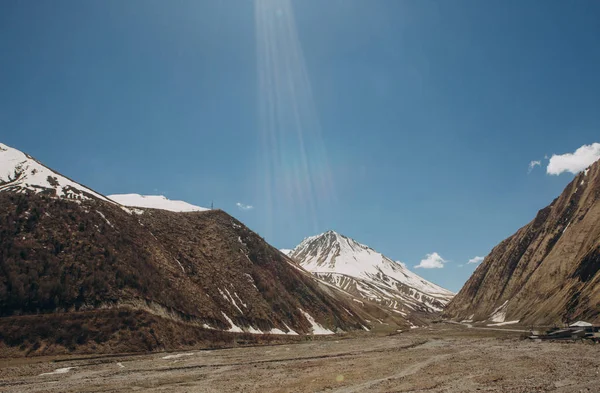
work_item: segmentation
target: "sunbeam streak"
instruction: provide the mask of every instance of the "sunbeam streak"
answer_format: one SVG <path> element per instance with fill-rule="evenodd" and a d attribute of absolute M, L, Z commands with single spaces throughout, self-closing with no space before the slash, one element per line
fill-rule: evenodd
<path fill-rule="evenodd" d="M 321 128 L 316 110 L 309 76 L 307 70 L 295 23 L 293 8 L 290 0 L 255 0 L 255 10 L 258 77 L 259 126 L 261 141 L 261 174 L 264 178 L 263 199 L 267 207 L 267 230 L 271 231 L 273 217 L 284 212 L 288 214 L 293 211 L 297 219 L 308 220 L 316 230 L 317 224 L 317 209 L 320 204 L 330 202 L 334 196 L 334 188 L 325 148 L 321 135 Z"/>

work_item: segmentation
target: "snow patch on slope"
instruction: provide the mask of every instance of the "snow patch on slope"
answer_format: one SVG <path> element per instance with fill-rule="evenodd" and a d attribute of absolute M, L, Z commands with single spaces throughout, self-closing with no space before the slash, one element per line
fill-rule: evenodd
<path fill-rule="evenodd" d="M 159 195 L 122 194 L 116 194 L 107 196 L 112 200 L 124 206 L 131 207 L 146 208 L 150 208 L 178 212 L 197 212 L 210 210 L 206 208 L 197 206 L 178 200 L 168 200 L 165 196 Z"/>
<path fill-rule="evenodd" d="M 578 321 L 576 322 L 571 324 L 570 327 L 589 327 L 593 326 L 593 324 L 585 321 Z"/>
<path fill-rule="evenodd" d="M 502 326 L 515 324 L 519 323 L 519 320 L 513 320 L 515 321 L 498 322 L 500 323 L 487 324 L 486 326 Z"/>
<path fill-rule="evenodd" d="M 505 322 L 506 314 L 507 311 L 506 308 L 508 301 L 507 299 L 503 304 L 494 310 L 490 317 L 490 321 L 500 323 Z"/>
<path fill-rule="evenodd" d="M 299 309 L 306 319 L 311 323 L 312 327 L 312 331 L 314 335 L 325 335 L 334 334 L 334 332 L 324 327 L 317 322 L 316 321 L 312 316 L 303 310 Z"/>
<path fill-rule="evenodd" d="M 243 333 L 245 332 L 232 321 L 226 314 L 222 312 L 222 314 L 231 326 L 231 328 L 226 331 L 238 333 Z"/>
<path fill-rule="evenodd" d="M 231 318 L 229 318 L 226 314 L 222 312 L 222 314 L 227 321 L 231 326 L 231 328 L 224 331 L 236 333 L 245 333 L 261 335 L 263 334 L 284 335 L 299 335 L 286 325 L 284 325 L 289 331 L 285 332 L 277 328 L 273 328 L 269 331 L 262 331 L 251 326 L 245 327 L 243 328 L 236 325 Z M 318 333 L 314 332 L 313 334 L 331 334 L 329 333 Z"/>

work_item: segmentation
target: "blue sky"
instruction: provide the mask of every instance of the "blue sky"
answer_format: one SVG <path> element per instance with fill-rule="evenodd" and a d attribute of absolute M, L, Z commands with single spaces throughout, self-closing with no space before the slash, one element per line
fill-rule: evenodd
<path fill-rule="evenodd" d="M 308 235 L 331 229 L 352 237 L 411 267 L 433 251 L 449 262 L 441 269 L 417 269 L 419 275 L 457 291 L 476 267 L 467 260 L 487 254 L 492 247 L 532 219 L 572 178 L 572 174 L 547 175 L 544 156 L 572 152 L 581 146 L 600 141 L 600 3 L 593 1 L 445 1 L 305 0 L 255 3 L 249 0 L 157 1 L 58 1 L 34 2 L 6 0 L 0 3 L 0 141 L 35 156 L 49 166 L 105 194 L 122 193 L 160 194 L 203 206 L 213 203 L 239 218 L 278 248 L 291 248 Z M 528 163 L 538 159 L 542 163 L 528 174 Z M 241 211 L 237 202 L 254 207 Z"/>

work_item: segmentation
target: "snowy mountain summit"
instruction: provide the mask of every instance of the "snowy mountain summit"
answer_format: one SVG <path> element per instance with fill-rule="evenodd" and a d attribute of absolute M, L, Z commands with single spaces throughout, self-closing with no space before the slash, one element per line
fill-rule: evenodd
<path fill-rule="evenodd" d="M 142 208 L 151 208 L 179 212 L 205 211 L 209 209 L 193 205 L 183 201 L 170 200 L 163 196 L 147 196 L 136 194 L 123 194 L 111 195 L 107 197 L 86 187 L 47 167 L 32 157 L 16 149 L 0 143 L 0 191 L 10 191 L 20 193 L 29 192 L 44 193 L 54 197 L 80 201 L 90 200 L 95 198 L 106 202 L 119 204 L 123 206 Z"/>
<path fill-rule="evenodd" d="M 102 195 L 78 183 L 73 181 L 45 166 L 30 156 L 16 149 L 0 143 L 0 191 L 24 192 L 33 191 L 36 193 L 47 193 L 57 197 L 75 200 L 85 200 L 96 198 L 108 202 L 112 202 Z"/>
<path fill-rule="evenodd" d="M 430 313 L 439 311 L 453 298 L 453 293 L 424 279 L 411 271 L 402 263 L 396 262 L 367 246 L 333 231 L 329 231 L 322 234 L 307 238 L 288 255 L 304 268 L 320 278 L 356 296 L 385 305 L 393 311 L 405 316 L 414 311 Z"/>

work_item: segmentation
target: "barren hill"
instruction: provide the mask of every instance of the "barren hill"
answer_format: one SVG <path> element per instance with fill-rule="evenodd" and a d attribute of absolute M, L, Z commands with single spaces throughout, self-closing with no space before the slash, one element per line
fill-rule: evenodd
<path fill-rule="evenodd" d="M 480 321 L 488 320 L 493 322 L 516 321 L 526 324 L 551 324 L 581 319 L 600 322 L 600 162 L 596 162 L 586 170 L 578 174 L 558 198 L 547 207 L 539 211 L 535 219 L 493 249 L 445 310 L 445 316 L 453 318 Z"/>
<path fill-rule="evenodd" d="M 324 334 L 366 328 L 367 323 L 339 292 L 320 282 L 231 216 L 220 210 L 177 212 L 158 209 L 127 208 L 51 170 L 17 150 L 0 145 L 0 349 L 53 353 L 65 351 L 132 351 L 174 348 L 192 345 L 215 345 L 232 340 L 233 332 L 250 341 L 259 336 L 264 340 L 274 340 L 276 336 Z"/>

